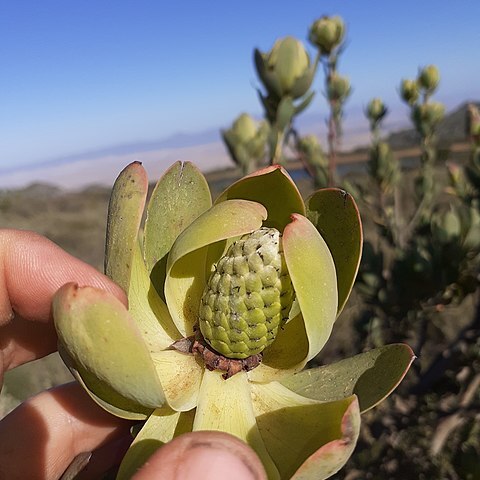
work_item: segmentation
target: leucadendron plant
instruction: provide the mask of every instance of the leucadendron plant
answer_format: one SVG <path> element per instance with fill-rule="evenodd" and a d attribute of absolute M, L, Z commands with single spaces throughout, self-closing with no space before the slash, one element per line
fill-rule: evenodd
<path fill-rule="evenodd" d="M 285 169 L 275 165 L 256 172 L 231 185 L 213 204 L 206 180 L 193 164 L 176 162 L 158 182 L 147 205 L 145 225 L 141 226 L 148 185 L 146 173 L 137 161 L 126 167 L 115 182 L 109 207 L 105 267 L 106 273 L 128 292 L 129 310 L 108 292 L 67 283 L 55 296 L 53 308 L 61 355 L 81 385 L 98 404 L 113 415 L 139 421 L 135 437 L 119 469 L 117 479 L 129 479 L 157 448 L 186 431 L 217 430 L 228 432 L 248 443 L 263 461 L 269 479 L 324 479 L 340 470 L 354 450 L 360 427 L 360 414 L 376 405 L 396 387 L 411 364 L 414 355 L 407 345 L 389 345 L 333 364 L 304 370 L 308 362 L 317 356 L 330 336 L 335 321 L 346 302 L 356 275 L 362 248 L 362 233 L 359 215 L 352 197 L 337 188 L 317 191 L 305 203 Z"/>

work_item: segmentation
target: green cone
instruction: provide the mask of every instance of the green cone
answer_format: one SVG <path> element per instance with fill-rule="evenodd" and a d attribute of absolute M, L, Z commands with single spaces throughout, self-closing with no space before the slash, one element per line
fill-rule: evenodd
<path fill-rule="evenodd" d="M 224 256 L 219 260 L 215 271 L 211 274 L 202 297 L 199 312 L 199 324 L 203 337 L 210 346 L 219 353 L 230 358 L 242 359 L 261 352 L 275 340 L 278 329 L 288 318 L 294 294 L 292 285 L 283 256 L 281 234 L 275 228 L 262 228 L 242 237 L 232 244 Z"/>

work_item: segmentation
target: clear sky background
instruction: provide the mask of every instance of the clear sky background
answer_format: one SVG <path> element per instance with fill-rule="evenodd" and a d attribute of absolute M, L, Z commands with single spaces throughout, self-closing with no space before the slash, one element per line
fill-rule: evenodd
<path fill-rule="evenodd" d="M 480 99 L 480 0 L 470 0 L 335 1 L 281 0 L 206 1 L 190 0 L 165 1 L 129 0 L 0 0 L 0 171 L 22 165 L 28 165 L 128 143 L 159 140 L 179 132 L 192 133 L 228 126 L 240 112 L 245 111 L 260 117 L 262 113 L 255 91 L 258 84 L 252 60 L 253 49 L 269 50 L 277 38 L 291 34 L 306 42 L 309 25 L 323 14 L 340 15 L 346 20 L 348 44 L 339 66 L 340 71 L 350 77 L 354 90 L 347 107 L 347 116 L 356 117 L 371 97 L 380 96 L 399 115 L 406 115 L 406 109 L 398 100 L 397 89 L 401 78 L 415 77 L 419 66 L 434 63 L 440 68 L 442 79 L 437 98 L 453 108 L 466 99 Z M 321 116 L 327 115 L 324 99 L 319 94 L 307 112 Z M 321 89 L 322 78 L 318 74 L 315 85 Z M 306 44 L 312 56 L 315 50 Z"/>

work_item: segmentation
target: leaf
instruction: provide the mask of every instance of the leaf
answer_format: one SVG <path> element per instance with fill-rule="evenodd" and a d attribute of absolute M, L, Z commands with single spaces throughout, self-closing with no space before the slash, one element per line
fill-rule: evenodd
<path fill-rule="evenodd" d="M 78 368 L 82 368 L 120 395 L 147 408 L 154 408 L 164 405 L 165 397 L 157 377 L 153 362 L 144 340 L 125 307 L 118 299 L 108 292 L 90 287 L 79 287 L 71 282 L 58 290 L 53 301 L 53 313 L 55 325 L 60 343 Z M 105 400 L 114 405 L 115 401 Z M 95 395 L 102 396 L 94 390 Z"/>
<path fill-rule="evenodd" d="M 181 353 L 174 350 L 168 350 L 160 352 L 153 353 L 153 359 L 158 377 L 160 381 L 169 406 L 174 409 L 180 411 L 187 411 L 196 407 L 198 395 L 204 368 L 197 360 L 194 355 Z"/>
<path fill-rule="evenodd" d="M 208 209 L 212 203 L 208 185 L 202 173 L 190 162 L 183 163 L 178 161 L 170 167 L 160 179 L 154 189 L 148 205 L 145 226 L 144 256 L 148 272 L 151 273 L 153 283 L 161 298 L 164 299 L 163 285 L 165 280 L 167 256 L 174 242 L 181 232 L 193 222 L 197 217 Z"/>
<path fill-rule="evenodd" d="M 118 417 L 130 420 L 145 420 L 152 413 L 153 409 L 144 407 L 136 402 L 126 398 L 113 389 L 106 383 L 100 380 L 81 366 L 76 364 L 63 347 L 59 345 L 58 350 L 62 359 L 69 369 L 73 376 L 79 383 L 96 404 L 108 412 Z"/>
<path fill-rule="evenodd" d="M 205 370 L 198 400 L 198 404 L 192 431 L 206 430 L 221 431 L 234 435 L 250 445 L 261 459 L 270 480 L 279 479 L 278 472 L 267 451 L 258 430 L 255 419 L 250 392 L 250 386 L 245 372 L 238 373 L 227 380 L 223 379 L 221 372 Z"/>
<path fill-rule="evenodd" d="M 148 187 L 148 183 L 146 173 L 140 162 L 133 162 L 121 172 L 114 184 L 109 202 L 107 224 L 104 272 L 128 293 L 133 257 L 146 198 Z"/>
<path fill-rule="evenodd" d="M 117 475 L 116 480 L 129 480 L 148 460 L 153 453 L 166 443 L 173 439 L 179 418 L 181 414 L 168 408 L 156 409 L 145 423 L 135 438 L 124 457 L 121 464 Z"/>
<path fill-rule="evenodd" d="M 374 407 L 389 395 L 398 385 L 404 377 L 415 357 L 414 353 L 408 345 L 402 344 L 392 344 L 365 352 L 333 364 L 305 370 L 280 381 L 284 386 L 301 395 L 321 401 L 330 401 L 348 397 L 353 394 L 357 395 L 362 413 Z"/>
<path fill-rule="evenodd" d="M 315 95 L 315 91 L 311 91 L 302 99 L 300 103 L 298 103 L 295 107 L 295 115 L 299 114 L 309 106 Z"/>
<path fill-rule="evenodd" d="M 295 113 L 295 109 L 294 107 L 292 97 L 286 96 L 280 100 L 277 112 L 276 123 L 278 130 L 282 131 L 286 129 L 290 124 Z"/>
<path fill-rule="evenodd" d="M 346 462 L 352 453 L 359 433 L 360 419 L 357 400 L 355 396 L 331 402 L 323 403 L 300 396 L 276 382 L 265 384 L 252 384 L 252 395 L 257 424 L 267 449 L 279 470 L 281 478 L 310 479 L 315 480 L 327 478 L 340 469 Z"/>
<path fill-rule="evenodd" d="M 167 348 L 175 341 L 181 338 L 181 335 L 176 328 L 172 320 L 167 307 L 158 294 L 156 290 L 153 286 L 144 262 L 139 242 L 137 242 L 137 246 L 133 260 L 130 286 L 128 298 L 129 304 L 129 311 L 145 341 L 148 346 L 150 352 L 156 352 L 161 351 Z"/>
<path fill-rule="evenodd" d="M 167 265 L 167 276 L 165 284 L 165 295 L 172 318 L 178 329 L 184 337 L 192 334 L 194 325 L 197 321 L 199 305 L 205 284 L 207 251 L 206 247 L 217 242 L 251 232 L 259 228 L 266 217 L 266 212 L 263 206 L 257 203 L 243 200 L 231 200 L 214 206 L 199 217 L 178 237 L 169 254 Z"/>
<path fill-rule="evenodd" d="M 296 214 L 292 214 L 292 221 L 285 229 L 283 237 L 284 256 L 304 321 L 309 347 L 307 360 L 310 360 L 318 354 L 330 336 L 336 315 L 337 307 L 337 283 L 334 263 L 327 245 L 319 233 L 306 217 Z"/>
<path fill-rule="evenodd" d="M 267 209 L 268 217 L 264 224 L 266 226 L 275 228 L 281 232 L 290 221 L 290 215 L 293 213 L 305 214 L 305 207 L 301 195 L 293 181 L 284 168 L 278 165 L 274 165 L 260 170 L 239 180 L 226 189 L 218 198 L 215 202 L 215 204 L 231 199 L 244 199 L 254 201 L 260 203 Z"/>
<path fill-rule="evenodd" d="M 274 342 L 263 351 L 263 357 L 260 365 L 248 373 L 250 381 L 263 383 L 282 379 L 280 378 L 289 377 L 297 371 L 302 370 L 307 362 L 309 347 L 308 339 L 303 318 L 301 315 L 297 315 L 282 328 L 279 329 Z"/>
<path fill-rule="evenodd" d="M 348 299 L 356 277 L 361 259 L 363 238 L 361 219 L 356 205 L 353 198 L 345 191 L 338 189 L 321 189 L 307 199 L 307 218 L 313 223 L 324 239 L 330 250 L 334 260 L 337 273 L 338 291 L 338 314 L 340 314 Z"/>

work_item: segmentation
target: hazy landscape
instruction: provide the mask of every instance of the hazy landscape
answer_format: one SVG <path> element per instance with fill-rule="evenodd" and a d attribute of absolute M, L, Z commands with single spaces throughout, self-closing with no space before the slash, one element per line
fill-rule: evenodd
<path fill-rule="evenodd" d="M 0 227 L 33 230 L 47 237 L 72 254 L 101 270 L 103 263 L 106 216 L 111 188 L 101 184 L 111 179 L 112 184 L 120 169 L 138 157 L 133 153 L 105 152 L 105 156 L 81 161 L 73 160 L 62 165 L 51 165 L 46 169 L 45 180 L 20 188 L 0 188 Z M 194 153 L 212 161 L 203 165 L 207 171 L 206 176 L 215 197 L 230 183 L 240 177 L 240 172 L 231 166 L 223 146 L 218 142 L 203 145 L 189 146 L 182 149 L 162 150 L 165 156 L 157 158 L 158 151 L 144 152 L 142 158 L 153 182 L 157 178 L 165 162 L 189 159 Z M 25 366 L 6 375 L 6 385 L 2 394 L 3 412 L 30 394 L 48 387 L 53 383 L 70 378 L 64 367 L 54 358 L 35 367 Z M 442 155 L 464 161 L 468 152 L 468 146 L 465 142 L 465 104 L 445 118 L 439 130 L 439 143 Z M 389 141 L 395 146 L 399 157 L 409 158 L 418 154 L 414 147 L 416 139 L 414 132 L 408 129 L 390 134 Z M 355 150 L 346 152 L 340 156 L 339 163 L 347 171 L 359 171 L 353 166 L 364 164 L 367 158 L 365 149 L 357 145 Z M 310 192 L 313 186 L 301 163 L 292 160 L 289 168 L 304 196 Z M 92 185 L 80 188 L 61 188 L 52 184 L 67 174 L 75 178 L 91 178 L 92 174 L 96 180 Z M 214 152 L 210 158 L 208 152 Z"/>

